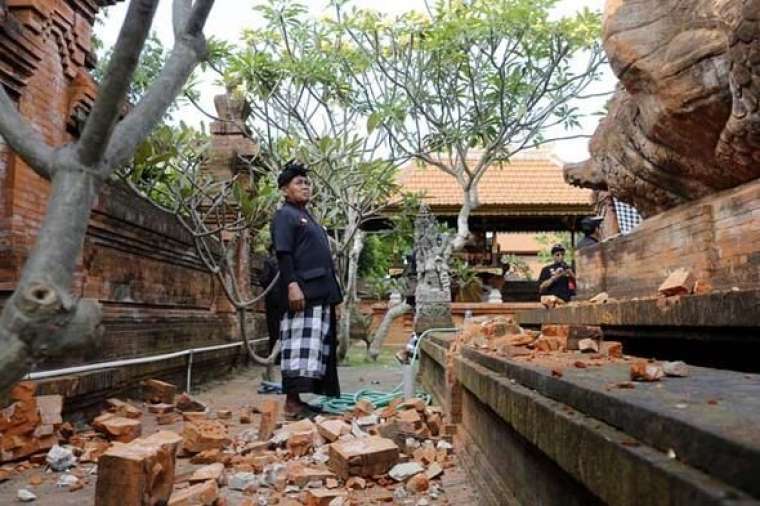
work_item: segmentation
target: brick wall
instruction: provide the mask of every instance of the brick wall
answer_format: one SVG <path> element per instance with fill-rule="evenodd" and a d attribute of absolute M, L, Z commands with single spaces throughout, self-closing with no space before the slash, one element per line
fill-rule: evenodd
<path fill-rule="evenodd" d="M 36 364 L 35 369 L 42 370 L 127 357 L 144 356 L 237 340 L 232 311 L 223 293 L 196 256 L 190 237 L 174 219 L 140 200 L 118 185 L 109 185 L 102 191 L 92 215 L 73 290 L 78 296 L 97 299 L 103 306 L 105 334 L 80 353 L 70 353 Z M 84 117 L 98 92 L 89 72 L 95 60 L 90 47 L 92 23 L 99 7 L 114 0 L 11 0 L 0 4 L 0 80 L 18 104 L 20 112 L 36 126 L 50 144 L 63 145 L 75 137 Z M 43 218 L 50 187 L 0 141 L 0 304 L 12 293 Z M 128 386 L 147 374 L 180 380 L 184 370 L 184 359 L 163 364 L 86 375 L 44 385 L 43 390 L 54 391 L 65 388 L 72 404 L 81 405 Z M 218 374 L 236 362 L 236 350 L 195 358 L 207 370 Z"/>
<path fill-rule="evenodd" d="M 658 287 L 670 272 L 682 267 L 691 270 L 697 279 L 707 282 L 716 290 L 747 290 L 760 288 L 760 180 L 675 208 L 646 220 L 632 233 L 614 238 L 581 250 L 577 254 L 577 266 L 579 298 L 584 299 L 606 290 L 614 298 L 655 296 Z"/>

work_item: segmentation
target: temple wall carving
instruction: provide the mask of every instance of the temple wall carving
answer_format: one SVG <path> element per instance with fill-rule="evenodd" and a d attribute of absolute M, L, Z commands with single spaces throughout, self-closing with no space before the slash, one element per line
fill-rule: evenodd
<path fill-rule="evenodd" d="M 587 162 L 566 166 L 565 177 L 572 184 L 607 191 L 620 200 L 634 204 L 645 217 L 732 187 L 760 178 L 760 0 L 608 0 L 605 7 L 603 41 L 612 69 L 620 81 L 605 118 L 601 121 L 590 144 L 591 158 Z"/>

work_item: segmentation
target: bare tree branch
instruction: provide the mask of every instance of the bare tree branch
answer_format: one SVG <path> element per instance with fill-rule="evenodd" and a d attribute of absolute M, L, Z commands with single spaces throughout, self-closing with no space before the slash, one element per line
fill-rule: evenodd
<path fill-rule="evenodd" d="M 54 169 L 53 164 L 54 151 L 43 138 L 19 113 L 15 105 L 7 94 L 4 87 L 0 83 L 0 134 L 13 150 L 20 155 L 37 174 L 47 179 L 51 178 Z"/>
<path fill-rule="evenodd" d="M 139 63 L 140 55 L 150 31 L 151 25 L 159 0 L 132 0 L 130 4 L 113 53 L 98 94 L 79 141 L 77 151 L 79 159 L 84 165 L 93 166 L 101 159 L 105 151 L 107 142 L 116 122 L 129 90 L 133 74 Z"/>
<path fill-rule="evenodd" d="M 134 109 L 116 127 L 107 148 L 106 154 L 110 171 L 125 164 L 133 155 L 138 145 L 158 124 L 164 113 L 178 95 L 197 64 L 206 56 L 206 43 L 201 30 L 214 3 L 214 0 L 196 0 L 194 4 L 182 36 L 178 38 L 164 67 L 154 82 Z"/>

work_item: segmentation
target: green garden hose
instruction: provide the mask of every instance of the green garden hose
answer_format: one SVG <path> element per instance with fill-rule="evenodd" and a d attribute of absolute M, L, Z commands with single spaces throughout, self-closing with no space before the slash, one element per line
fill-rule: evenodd
<path fill-rule="evenodd" d="M 364 399 L 370 401 L 377 409 L 388 405 L 395 399 L 403 397 L 403 382 L 389 392 L 385 392 L 376 390 L 364 389 L 354 393 L 347 393 L 337 397 L 319 397 L 310 403 L 313 407 L 320 409 L 322 412 L 330 414 L 340 414 L 353 409 L 358 401 Z M 417 340 L 413 354 L 409 365 L 412 367 L 417 359 L 419 347 L 423 339 L 432 332 L 456 332 L 460 329 L 452 328 L 447 328 L 443 329 L 431 329 L 422 333 Z M 422 399 L 429 405 L 432 400 L 432 396 L 421 390 L 417 390 L 415 396 Z"/>

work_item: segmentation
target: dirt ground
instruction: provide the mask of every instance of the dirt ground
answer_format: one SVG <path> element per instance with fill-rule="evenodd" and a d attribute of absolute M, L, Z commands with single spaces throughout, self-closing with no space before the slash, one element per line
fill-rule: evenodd
<path fill-rule="evenodd" d="M 77 506 L 94 504 L 96 476 L 96 464 L 81 464 L 74 471 L 84 479 L 85 487 L 71 493 L 67 488 L 57 487 L 56 483 L 62 474 L 46 470 L 44 465 L 26 471 L 0 485 L 0 505 L 11 504 L 21 504 L 17 497 L 17 490 L 25 488 L 37 495 L 37 500 L 29 504 L 44 506 Z M 202 386 L 191 394 L 209 407 L 212 413 L 219 409 L 228 409 L 235 413 L 240 412 L 241 408 L 254 406 L 267 396 L 257 394 L 261 379 L 262 369 L 254 368 L 240 371 L 235 375 Z M 361 389 L 391 390 L 401 382 L 401 369 L 390 361 L 381 359 L 378 363 L 366 364 L 356 350 L 352 353 L 351 367 L 341 367 L 339 373 L 343 392 L 354 392 Z M 412 496 L 389 504 L 429 505 L 438 504 L 465 504 L 461 501 L 473 503 L 474 492 L 469 489 L 463 474 L 457 465 L 447 469 L 439 482 L 441 494 L 436 500 L 424 495 Z M 203 466 L 192 465 L 187 458 L 178 458 L 175 483 L 187 478 L 196 469 Z M 144 410 L 143 418 L 143 435 L 149 435 L 159 430 L 155 416 Z M 228 423 L 231 436 L 257 425 L 259 416 L 254 417 L 253 424 L 241 425 L 235 415 Z M 229 506 L 240 504 L 245 497 L 241 493 L 222 488 L 221 496 L 225 497 Z M 174 425 L 161 426 L 160 430 L 182 431 L 182 421 Z M 142 402 L 132 401 L 135 406 L 142 407 Z M 446 496 L 451 496 L 452 502 Z"/>

